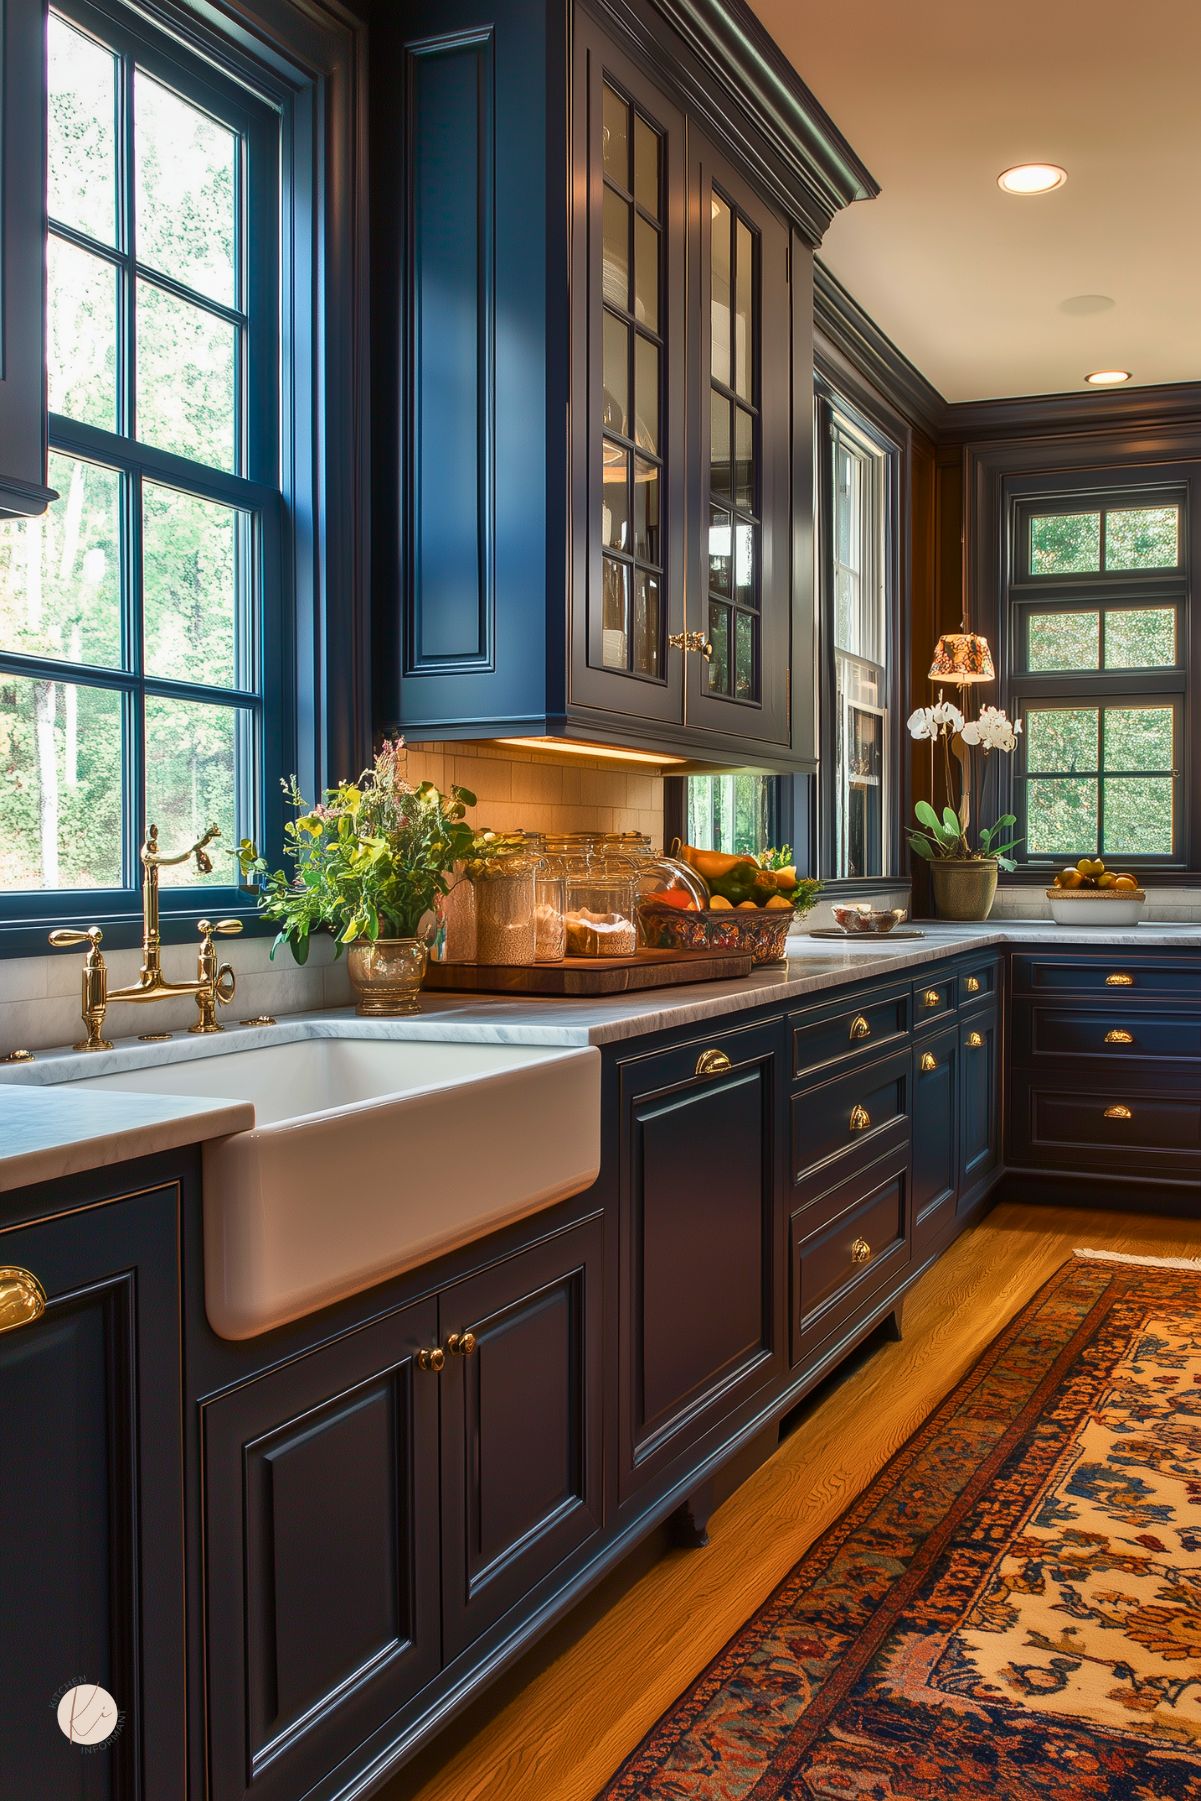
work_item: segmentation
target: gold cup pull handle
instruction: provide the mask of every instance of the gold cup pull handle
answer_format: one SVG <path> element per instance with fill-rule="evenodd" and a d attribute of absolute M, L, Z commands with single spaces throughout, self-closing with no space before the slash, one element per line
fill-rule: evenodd
<path fill-rule="evenodd" d="M 1134 987 L 1134 977 L 1128 973 L 1116 972 L 1106 976 L 1105 980 L 1106 986 L 1117 987 Z"/>
<path fill-rule="evenodd" d="M 476 1336 L 472 1331 L 468 1330 L 463 1332 L 453 1332 L 448 1336 L 446 1348 L 449 1354 L 464 1357 L 471 1357 L 476 1352 L 478 1341 Z"/>
<path fill-rule="evenodd" d="M 851 1259 L 854 1264 L 859 1265 L 867 1263 L 871 1256 L 871 1247 L 868 1241 L 860 1237 L 855 1239 L 851 1247 Z"/>
<path fill-rule="evenodd" d="M 966 981 L 966 989 L 968 993 L 974 994 L 980 992 L 981 984 L 979 979 L 975 976 L 969 976 Z"/>
<path fill-rule="evenodd" d="M 924 1007 L 929 1008 L 937 1007 L 940 1003 L 941 999 L 941 995 L 940 991 L 932 988 L 925 991 L 922 998 Z"/>
<path fill-rule="evenodd" d="M 936 1070 L 938 1066 L 937 1059 L 933 1053 L 926 1052 L 921 1055 L 920 1062 L 920 1070 L 924 1073 L 930 1073 Z"/>
<path fill-rule="evenodd" d="M 1106 1033 L 1104 1040 L 1105 1044 L 1128 1045 L 1135 1043 L 1133 1035 L 1129 1030 L 1115 1028 Z"/>
<path fill-rule="evenodd" d="M 1133 1117 L 1132 1110 L 1124 1104 L 1116 1104 L 1105 1107 L 1103 1117 L 1108 1120 L 1119 1121 L 1130 1121 Z"/>
<path fill-rule="evenodd" d="M 862 1040 L 868 1038 L 871 1032 L 871 1027 L 869 1022 L 863 1014 L 859 1014 L 851 1021 L 849 1035 L 852 1040 Z"/>
<path fill-rule="evenodd" d="M 34 1322 L 45 1313 L 47 1299 L 45 1291 L 40 1281 L 32 1272 L 18 1266 L 0 1267 L 0 1333 L 11 1331 Z"/>
<path fill-rule="evenodd" d="M 853 1133 L 861 1132 L 869 1128 L 871 1124 L 870 1116 L 866 1108 L 860 1104 L 856 1104 L 851 1111 L 849 1122 L 849 1130 Z"/>
<path fill-rule="evenodd" d="M 708 1077 L 724 1073 L 730 1070 L 732 1066 L 731 1060 L 725 1052 L 717 1048 L 710 1048 L 702 1052 L 698 1058 L 694 1071 L 697 1076 Z"/>
<path fill-rule="evenodd" d="M 984 1039 L 981 1033 L 977 1031 L 973 1031 L 968 1034 L 966 1041 L 967 1047 L 971 1049 L 981 1049 L 984 1043 Z"/>
<path fill-rule="evenodd" d="M 418 1367 L 425 1372 L 439 1373 L 444 1369 L 446 1361 L 446 1354 L 440 1346 L 429 1348 L 424 1348 L 419 1351 L 417 1358 Z"/>

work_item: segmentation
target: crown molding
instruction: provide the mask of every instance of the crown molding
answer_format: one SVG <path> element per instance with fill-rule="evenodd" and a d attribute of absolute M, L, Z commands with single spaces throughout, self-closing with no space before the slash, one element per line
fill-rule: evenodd
<path fill-rule="evenodd" d="M 838 351 L 885 398 L 933 442 L 940 438 L 947 405 L 940 393 L 889 338 L 819 258 L 814 261 L 814 315 L 816 332 Z"/>
<path fill-rule="evenodd" d="M 942 441 L 953 445 L 1007 439 L 1021 439 L 1155 429 L 1192 424 L 1201 429 L 1201 384 L 1192 382 L 1050 395 L 1024 396 L 946 404 L 941 431 Z"/>

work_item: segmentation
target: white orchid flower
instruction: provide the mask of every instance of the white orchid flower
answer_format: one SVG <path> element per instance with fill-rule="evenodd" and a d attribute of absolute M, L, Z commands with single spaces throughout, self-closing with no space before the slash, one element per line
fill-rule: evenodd
<path fill-rule="evenodd" d="M 935 737 L 937 730 L 933 722 L 933 707 L 918 707 L 910 716 L 907 722 L 907 727 L 911 736 L 917 740 L 923 740 Z"/>
<path fill-rule="evenodd" d="M 946 730 L 957 733 L 963 730 L 964 716 L 954 704 L 940 699 L 936 705 L 917 708 L 907 720 L 907 727 L 911 736 L 918 740 L 936 739 Z"/>
<path fill-rule="evenodd" d="M 1016 747 L 1017 734 L 1021 728 L 1021 722 L 1012 723 L 1002 709 L 987 705 L 982 707 L 978 719 L 967 723 L 962 730 L 963 741 L 970 745 L 980 745 L 985 751 L 998 750 L 1011 753 Z"/>

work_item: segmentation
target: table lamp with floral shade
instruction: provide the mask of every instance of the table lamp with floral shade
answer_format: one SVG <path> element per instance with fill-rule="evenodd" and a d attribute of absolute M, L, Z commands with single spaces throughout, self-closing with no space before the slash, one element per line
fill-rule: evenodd
<path fill-rule="evenodd" d="M 907 834 L 911 848 L 929 863 L 936 910 L 943 918 L 983 921 L 991 909 L 1000 868 L 1013 869 L 1012 852 L 1020 838 L 1010 837 L 1017 816 L 1003 813 L 992 826 L 977 829 L 975 848 L 971 838 L 974 801 L 978 812 L 982 809 L 991 771 L 997 767 L 993 752 L 1007 754 L 1015 749 L 1022 722 L 1011 722 L 1001 708 L 984 704 L 975 719 L 967 719 L 961 707 L 945 699 L 941 685 L 935 705 L 916 708 L 907 723 L 911 737 L 931 743 L 931 793 L 935 793 L 935 742 L 943 743 L 942 773 L 946 802 L 940 813 L 929 801 L 919 800 L 914 807 L 918 826 Z M 939 637 L 930 671 L 930 680 L 961 688 L 995 680 L 995 670 L 987 640 L 964 626 L 960 631 Z M 960 767 L 956 778 L 952 755 Z"/>

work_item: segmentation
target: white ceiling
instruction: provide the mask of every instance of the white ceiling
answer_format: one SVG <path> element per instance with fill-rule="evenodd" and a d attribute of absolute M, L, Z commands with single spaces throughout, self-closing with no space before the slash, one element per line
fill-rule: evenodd
<path fill-rule="evenodd" d="M 1201 0 L 793 0 L 751 0 L 754 10 L 879 182 L 881 194 L 836 216 L 820 253 L 827 266 L 906 355 L 950 401 L 1084 389 L 1083 375 L 1100 367 L 1129 368 L 1137 386 L 1201 379 Z M 995 184 L 1000 171 L 1022 161 L 1054 161 L 1068 170 L 1068 184 L 1052 194 L 1024 199 L 1006 195 Z M 1100 295 L 1114 304 L 1072 313 L 1063 303 Z"/>

